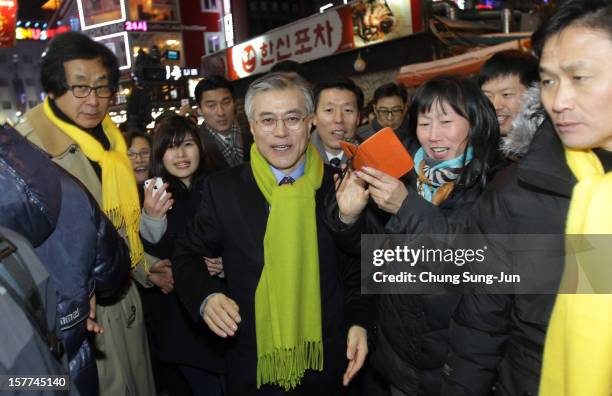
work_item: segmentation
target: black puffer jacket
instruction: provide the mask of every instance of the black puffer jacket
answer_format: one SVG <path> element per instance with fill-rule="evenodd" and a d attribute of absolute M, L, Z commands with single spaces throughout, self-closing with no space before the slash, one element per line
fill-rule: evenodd
<path fill-rule="evenodd" d="M 395 387 L 410 395 L 439 395 L 442 379 L 442 370 L 448 352 L 449 338 L 449 327 L 451 316 L 459 301 L 460 295 L 442 293 L 421 295 L 407 294 L 389 294 L 380 296 L 379 315 L 375 345 L 370 361 L 374 368 Z M 385 234 L 412 234 L 419 233 L 418 226 L 409 222 L 405 212 L 410 211 L 416 201 L 420 205 L 430 206 L 446 217 L 446 221 L 455 224 L 464 224 L 471 208 L 478 199 L 482 190 L 482 184 L 479 179 L 475 179 L 467 186 L 456 188 L 446 201 L 437 208 L 422 198 L 412 189 L 396 215 L 391 217 L 385 228 Z"/>
<path fill-rule="evenodd" d="M 98 394 L 98 386 L 96 364 L 88 338 L 85 320 L 90 312 L 89 299 L 94 292 L 99 299 L 110 298 L 119 293 L 127 283 L 130 266 L 129 254 L 126 245 L 106 216 L 100 211 L 95 201 L 75 179 L 56 165 L 41 151 L 31 144 L 13 129 L 5 128 L 0 133 L 0 188 L 3 192 L 0 199 L 0 225 L 15 229 L 30 240 L 51 276 L 54 286 L 58 291 L 58 306 L 59 324 L 68 358 L 72 385 L 71 389 L 87 395 Z"/>
<path fill-rule="evenodd" d="M 442 395 L 489 395 L 494 384 L 497 395 L 537 395 L 544 341 L 547 327 L 556 296 L 552 294 L 524 295 L 468 295 L 464 296 L 454 316 L 451 334 L 452 346 L 445 370 L 446 376 Z M 549 267 L 546 281 L 559 280 L 563 267 L 563 246 L 565 225 L 571 194 L 576 181 L 566 164 L 562 146 L 550 122 L 546 120 L 535 136 L 528 152 L 522 160 L 506 169 L 490 185 L 473 214 L 470 229 L 485 234 L 555 234 L 559 236 L 547 240 L 547 246 L 540 246 L 539 250 L 547 252 L 545 257 L 534 254 L 508 256 L 514 265 L 537 268 L 559 256 L 558 262 Z"/>
<path fill-rule="evenodd" d="M 439 395 L 442 380 L 442 370 L 449 348 L 449 327 L 452 314 L 459 301 L 460 296 L 456 294 L 431 294 L 425 295 L 390 294 L 379 296 L 377 327 L 373 339 L 374 346 L 369 358 L 370 365 L 390 384 L 410 395 Z M 344 250 L 358 255 L 361 234 L 412 234 L 427 233 L 428 219 L 421 219 L 417 222 L 412 221 L 414 207 L 423 207 L 425 211 L 433 211 L 447 223 L 462 226 L 466 223 L 471 208 L 477 201 L 482 191 L 484 183 L 479 175 L 481 167 L 475 159 L 466 178 L 467 184 L 456 187 L 448 198 L 438 208 L 421 197 L 412 186 L 416 186 L 416 176 L 413 171 L 403 179 L 410 191 L 396 215 L 391 216 L 371 209 L 365 211 L 357 223 L 350 227 L 343 226 L 338 220 L 337 205 L 329 212 L 326 220 L 337 242 Z"/>

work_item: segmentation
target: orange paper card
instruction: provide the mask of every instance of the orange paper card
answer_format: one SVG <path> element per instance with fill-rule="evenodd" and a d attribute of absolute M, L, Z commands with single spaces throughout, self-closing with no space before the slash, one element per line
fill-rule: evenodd
<path fill-rule="evenodd" d="M 364 166 L 376 169 L 397 178 L 401 177 L 413 168 L 414 164 L 411 156 L 391 128 L 385 127 L 367 139 L 358 146 L 349 142 L 341 141 L 340 143 L 347 157 L 351 159 L 353 169 L 359 170 Z"/>

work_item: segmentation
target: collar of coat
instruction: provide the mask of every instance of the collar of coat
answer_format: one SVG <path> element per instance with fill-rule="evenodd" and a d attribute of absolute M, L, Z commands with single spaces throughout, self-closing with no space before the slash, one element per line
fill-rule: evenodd
<path fill-rule="evenodd" d="M 60 156 L 73 146 L 77 146 L 77 143 L 59 129 L 48 119 L 44 113 L 42 103 L 41 103 L 29 111 L 26 117 L 32 131 L 36 131 L 42 147 L 52 157 L 56 157 Z"/>
<path fill-rule="evenodd" d="M 519 161 L 518 170 L 518 176 L 521 181 L 538 189 L 561 196 L 570 197 L 572 193 L 573 188 L 577 181 L 566 163 L 563 146 L 550 120 L 547 118 L 537 131 L 531 143 L 526 155 Z"/>

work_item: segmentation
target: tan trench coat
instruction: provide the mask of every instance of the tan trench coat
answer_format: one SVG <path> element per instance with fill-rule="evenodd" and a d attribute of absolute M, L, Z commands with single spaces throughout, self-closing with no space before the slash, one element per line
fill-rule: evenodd
<path fill-rule="evenodd" d="M 103 306 L 98 304 L 96 312 L 97 321 L 104 329 L 104 333 L 95 336 L 95 347 L 102 353 L 96 360 L 99 378 L 100 394 L 112 396 L 123 395 L 155 395 L 155 389 L 142 306 L 136 286 L 132 282 L 124 298 L 112 305 Z M 102 207 L 102 190 L 101 183 L 90 162 L 73 140 L 53 125 L 45 115 L 41 104 L 26 113 L 24 121 L 16 127 L 22 135 L 49 154 L 55 162 L 81 181 Z M 146 287 L 152 286 L 146 279 L 142 262 L 132 272 L 133 278 Z M 124 230 L 120 229 L 120 234 L 125 235 Z"/>

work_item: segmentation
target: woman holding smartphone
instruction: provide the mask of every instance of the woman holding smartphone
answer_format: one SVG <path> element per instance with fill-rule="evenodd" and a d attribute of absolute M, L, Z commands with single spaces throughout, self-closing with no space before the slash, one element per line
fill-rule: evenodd
<path fill-rule="evenodd" d="M 151 163 L 151 176 L 160 178 L 165 182 L 155 190 L 156 179 L 152 180 L 145 189 L 143 211 L 141 223 L 141 235 L 146 252 L 160 258 L 171 259 L 176 238 L 196 212 L 200 199 L 200 186 L 206 174 L 206 159 L 204 150 L 198 135 L 198 129 L 191 119 L 176 115 L 170 115 L 161 120 L 154 130 Z M 191 394 L 222 395 L 224 363 L 222 341 L 203 326 L 196 323 L 181 304 L 173 290 L 161 289 L 155 295 L 156 302 L 152 320 L 152 342 L 157 350 L 158 359 L 171 368 L 177 368 L 191 388 Z M 169 394 L 183 394 L 179 387 L 173 388 L 172 382 L 168 382 Z M 171 263 L 168 270 L 171 277 Z M 204 257 L 202 265 L 206 265 Z"/>

